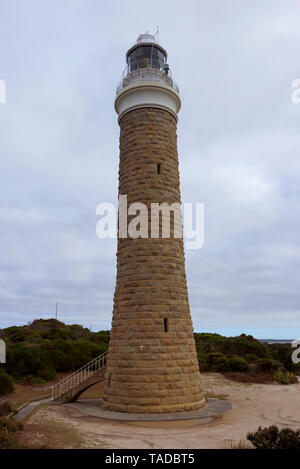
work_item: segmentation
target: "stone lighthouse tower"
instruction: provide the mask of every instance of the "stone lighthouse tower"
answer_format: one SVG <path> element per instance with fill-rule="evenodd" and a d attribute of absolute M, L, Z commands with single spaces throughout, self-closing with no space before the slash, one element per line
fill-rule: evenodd
<path fill-rule="evenodd" d="M 174 222 L 169 236 L 156 235 L 151 237 L 151 204 L 180 204 L 180 190 L 176 134 L 177 116 L 181 103 L 177 87 L 170 75 L 166 51 L 150 33 L 140 34 L 136 43 L 126 54 L 127 67 L 117 90 L 115 109 L 119 116 L 120 136 L 119 196 L 127 196 L 127 204 L 142 203 L 148 207 L 148 236 L 132 237 L 126 235 L 119 225 L 117 261 L 117 274 L 108 362 L 106 367 L 103 406 L 107 410 L 138 413 L 159 413 L 188 411 L 198 409 L 206 404 L 202 393 L 187 292 L 183 238 L 175 235 Z M 129 211 L 128 224 L 132 218 Z"/>

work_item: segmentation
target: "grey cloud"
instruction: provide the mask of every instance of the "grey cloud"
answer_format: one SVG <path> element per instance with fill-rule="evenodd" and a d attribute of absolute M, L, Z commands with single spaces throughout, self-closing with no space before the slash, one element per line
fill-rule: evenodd
<path fill-rule="evenodd" d="M 169 62 L 182 97 L 182 109 L 179 116 L 178 139 L 183 201 L 205 203 L 205 245 L 200 251 L 187 251 L 186 256 L 191 309 L 196 330 L 254 330 L 263 336 L 266 327 L 273 327 L 277 335 L 300 330 L 299 299 L 299 210 L 300 140 L 299 135 L 300 107 L 291 102 L 291 81 L 300 76 L 298 47 L 300 36 L 297 19 L 300 13 L 300 3 L 268 0 L 264 2 L 216 1 L 153 1 L 148 4 L 133 0 L 129 3 L 118 0 L 110 2 L 91 0 L 43 1 L 31 0 L 24 2 L 16 0 L 2 5 L 0 43 L 6 45 L 1 52 L 0 78 L 7 80 L 7 104 L 0 106 L 0 181 L 1 185 L 0 214 L 1 225 L 0 258 L 0 327 L 16 323 L 21 324 L 40 316 L 47 317 L 54 311 L 56 300 L 60 303 L 61 318 L 69 322 L 78 322 L 97 329 L 110 326 L 115 274 L 115 240 L 99 240 L 96 236 L 96 206 L 101 202 L 117 202 L 118 146 L 119 131 L 113 105 L 115 89 L 125 64 L 125 52 L 140 32 L 160 26 L 160 40 L 169 53 Z"/>

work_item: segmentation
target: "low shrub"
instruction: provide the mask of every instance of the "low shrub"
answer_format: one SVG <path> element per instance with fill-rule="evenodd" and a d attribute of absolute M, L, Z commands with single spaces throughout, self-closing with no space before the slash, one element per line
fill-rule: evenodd
<path fill-rule="evenodd" d="M 41 386 L 45 385 L 46 381 L 43 379 L 39 377 L 29 376 L 27 376 L 23 382 L 23 384 L 27 384 Z"/>
<path fill-rule="evenodd" d="M 207 362 L 207 355 L 203 353 L 198 353 L 198 362 L 200 370 L 201 371 L 209 371 L 210 369 L 210 367 L 208 363 Z"/>
<path fill-rule="evenodd" d="M 228 359 L 225 355 L 218 357 L 215 362 L 215 368 L 216 370 L 221 372 L 224 371 L 228 371 L 229 367 L 228 363 Z"/>
<path fill-rule="evenodd" d="M 250 371 L 249 370 L 249 365 L 247 361 L 245 359 L 237 357 L 229 357 L 228 360 L 228 366 L 231 371 L 246 372 Z"/>
<path fill-rule="evenodd" d="M 99 344 L 89 340 L 81 340 L 69 341 L 59 338 L 57 339 L 36 345 L 22 343 L 10 344 L 7 350 L 7 372 L 17 380 L 31 376 L 40 378 L 46 381 L 50 381 L 54 380 L 56 376 L 56 372 L 67 372 L 74 371 L 107 350 L 108 346 L 105 342 Z"/>
<path fill-rule="evenodd" d="M 281 365 L 280 363 L 272 359 L 266 358 L 262 358 L 257 361 L 257 365 L 259 370 L 264 372 L 267 371 L 272 371 L 280 367 Z"/>
<path fill-rule="evenodd" d="M 46 367 L 37 371 L 37 378 L 38 378 L 45 382 L 55 380 L 56 376 L 56 372 L 53 366 L 50 366 Z"/>
<path fill-rule="evenodd" d="M 274 381 L 278 383 L 287 385 L 290 384 L 294 384 L 298 382 L 297 376 L 293 373 L 285 370 L 277 369 L 273 375 L 273 377 Z"/>
<path fill-rule="evenodd" d="M 257 431 L 247 434 L 247 438 L 252 444 L 256 449 L 300 449 L 300 429 L 296 430 L 292 430 L 288 428 L 284 428 L 280 431 L 277 426 L 273 425 L 272 426 L 264 428 L 260 426 Z"/>
<path fill-rule="evenodd" d="M 10 402 L 5 400 L 0 402 L 0 418 L 1 416 L 5 416 L 7 415 L 12 411 L 11 404 Z"/>
<path fill-rule="evenodd" d="M 17 433 L 23 429 L 23 425 L 21 423 L 17 423 L 4 417 L 0 417 L 0 449 L 16 449 L 20 448 L 20 446 Z"/>
<path fill-rule="evenodd" d="M 219 371 L 227 371 L 229 367 L 228 366 L 228 358 L 224 355 L 222 353 L 216 352 L 212 352 L 207 354 L 207 362 L 212 370 Z"/>
<path fill-rule="evenodd" d="M 1 371 L 0 374 L 0 396 L 4 396 L 13 392 L 14 392 L 14 387 L 13 380 L 5 371 Z"/>
<path fill-rule="evenodd" d="M 197 351 L 207 353 L 219 352 L 226 356 L 240 356 L 244 358 L 246 354 L 251 354 L 257 356 L 257 358 L 271 357 L 270 351 L 268 349 L 267 345 L 262 343 L 251 336 L 242 335 L 237 337 L 225 337 L 218 334 L 206 333 L 196 333 L 194 334 Z"/>
<path fill-rule="evenodd" d="M 22 423 L 18 422 L 16 422 L 5 417 L 1 417 L 0 420 L 0 431 L 4 431 L 3 430 L 7 431 L 11 433 L 14 433 L 18 431 L 23 429 L 23 427 Z"/>
<path fill-rule="evenodd" d="M 246 354 L 244 358 L 245 358 L 245 359 L 248 363 L 253 364 L 257 362 L 258 358 L 256 355 L 252 354 Z"/>

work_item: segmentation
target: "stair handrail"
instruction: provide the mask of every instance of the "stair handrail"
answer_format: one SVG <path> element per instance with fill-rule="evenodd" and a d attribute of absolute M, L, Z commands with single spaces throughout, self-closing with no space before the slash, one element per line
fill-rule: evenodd
<path fill-rule="evenodd" d="M 101 368 L 105 366 L 107 360 L 108 350 L 102 354 L 96 357 L 92 360 L 75 371 L 73 373 L 51 387 L 52 393 L 52 400 L 53 400 L 63 394 L 69 390 L 73 387 L 89 377 L 93 373 L 97 371 Z"/>

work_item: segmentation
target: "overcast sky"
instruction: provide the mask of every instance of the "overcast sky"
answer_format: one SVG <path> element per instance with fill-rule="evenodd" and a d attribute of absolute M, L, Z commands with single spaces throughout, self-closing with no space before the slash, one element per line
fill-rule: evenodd
<path fill-rule="evenodd" d="M 110 328 L 116 269 L 116 240 L 100 240 L 96 235 L 96 206 L 101 202 L 116 202 L 119 149 L 119 129 L 113 105 L 116 87 L 125 66 L 125 53 L 141 32 L 160 30 L 160 44 L 168 50 L 168 59 L 173 75 L 179 86 L 182 103 L 178 126 L 178 142 L 183 202 L 203 202 L 205 206 L 205 243 L 203 249 L 186 251 L 186 265 L 191 309 L 195 330 L 229 334 L 250 333 L 259 337 L 296 338 L 300 336 L 300 292 L 299 283 L 300 261 L 299 235 L 300 221 L 300 106 L 291 101 L 291 82 L 300 76 L 300 1 L 248 0 L 169 0 L 145 2 L 138 0 L 0 0 L 0 78 L 6 81 L 7 103 L 0 106 L 0 327 L 25 324 L 37 318 L 54 316 L 55 303 L 59 301 L 59 319 L 68 323 L 78 323 L 96 330 Z"/>

